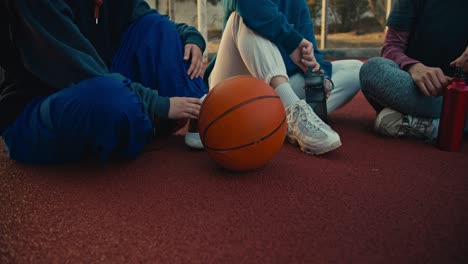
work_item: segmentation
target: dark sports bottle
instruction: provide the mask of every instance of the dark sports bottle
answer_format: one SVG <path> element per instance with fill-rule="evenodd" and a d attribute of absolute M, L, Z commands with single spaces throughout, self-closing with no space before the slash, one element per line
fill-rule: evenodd
<path fill-rule="evenodd" d="M 468 87 L 462 73 L 457 75 L 449 86 L 445 89 L 439 129 L 438 140 L 438 145 L 442 150 L 456 152 L 460 151 L 464 130 L 465 123 L 468 107 Z"/>
<path fill-rule="evenodd" d="M 323 121 L 327 123 L 327 110 L 326 99 L 325 82 L 325 78 L 323 74 L 319 72 L 312 72 L 313 67 L 309 67 L 305 75 L 305 83 L 304 90 L 305 88 L 306 101 L 317 115 Z"/>

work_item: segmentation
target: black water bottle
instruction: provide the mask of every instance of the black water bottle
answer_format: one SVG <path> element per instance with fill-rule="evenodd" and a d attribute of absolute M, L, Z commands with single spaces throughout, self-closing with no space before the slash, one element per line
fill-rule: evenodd
<path fill-rule="evenodd" d="M 319 72 L 312 71 L 312 67 L 309 67 L 305 75 L 305 85 L 304 90 L 305 88 L 306 101 L 317 115 L 323 121 L 327 123 L 327 108 L 326 101 L 325 78 L 323 74 Z"/>

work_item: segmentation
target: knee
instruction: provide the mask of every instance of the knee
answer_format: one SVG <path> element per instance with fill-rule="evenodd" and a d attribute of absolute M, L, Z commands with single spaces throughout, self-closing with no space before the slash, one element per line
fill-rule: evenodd
<path fill-rule="evenodd" d="M 84 111 L 93 115 L 99 119 L 111 120 L 115 120 L 117 116 L 128 115 L 134 115 L 138 113 L 142 113 L 141 101 L 133 91 L 129 87 L 132 82 L 128 79 L 118 79 L 107 76 L 101 76 L 83 81 L 71 88 L 77 90 L 71 98 L 75 99 L 80 111 Z"/>
<path fill-rule="evenodd" d="M 170 21 L 167 17 L 159 14 L 149 14 L 142 17 L 135 22 L 134 26 L 138 31 L 138 37 L 141 45 L 150 49 L 152 49 L 157 45 L 161 45 L 161 43 L 170 43 L 171 46 L 176 46 L 175 41 L 181 42 L 181 39 L 177 29 L 174 23 Z"/>
<path fill-rule="evenodd" d="M 368 60 L 360 66 L 359 76 L 361 87 L 364 93 L 365 92 L 372 87 L 374 87 L 376 83 L 380 80 L 379 76 L 385 71 L 387 67 L 399 67 L 393 61 L 380 57 L 375 57 Z"/>
<path fill-rule="evenodd" d="M 350 70 L 359 72 L 364 63 L 363 62 L 359 60 L 354 60 L 355 59 L 351 60 L 348 60 L 347 63 L 347 70 Z"/>
<path fill-rule="evenodd" d="M 168 17 L 157 13 L 154 13 L 143 16 L 136 22 L 147 28 L 151 30 L 159 30 L 163 32 L 167 31 L 168 33 L 173 32 L 177 33 L 177 31 L 176 27 L 173 22 L 170 21 Z"/>
<path fill-rule="evenodd" d="M 371 79 L 377 74 L 389 67 L 398 67 L 398 65 L 394 62 L 388 59 L 380 57 L 373 57 L 375 58 L 371 58 L 361 65 L 360 70 L 360 78 L 363 79 L 368 80 L 366 79 Z"/>

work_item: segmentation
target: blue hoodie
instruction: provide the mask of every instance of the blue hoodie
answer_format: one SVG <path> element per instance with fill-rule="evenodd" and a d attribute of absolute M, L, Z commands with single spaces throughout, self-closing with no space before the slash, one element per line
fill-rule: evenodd
<path fill-rule="evenodd" d="M 308 6 L 305 0 L 223 0 L 224 20 L 224 28 L 232 12 L 237 12 L 243 19 L 246 26 L 278 46 L 286 66 L 287 72 L 289 76 L 294 75 L 302 70 L 290 59 L 289 55 L 296 49 L 303 38 L 313 43 L 314 47 L 314 54 L 322 69 L 329 78 L 331 74 L 332 67 L 330 62 L 325 61 L 317 46 L 314 33 L 314 29 Z M 216 56 L 211 62 L 207 69 L 205 76 L 206 80 L 215 64 Z"/>

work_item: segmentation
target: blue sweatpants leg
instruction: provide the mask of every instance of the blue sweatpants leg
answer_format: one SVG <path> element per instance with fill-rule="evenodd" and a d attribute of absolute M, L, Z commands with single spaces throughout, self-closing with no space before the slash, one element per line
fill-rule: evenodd
<path fill-rule="evenodd" d="M 152 125 L 148 116 L 143 113 L 140 99 L 128 87 L 130 80 L 122 81 L 108 77 L 96 77 L 78 83 L 49 96 L 35 98 L 27 106 L 13 124 L 5 129 L 2 136 L 8 148 L 10 157 L 15 160 L 28 163 L 41 164 L 61 163 L 79 160 L 86 157 L 97 158 L 101 160 L 106 160 L 110 157 L 125 158 L 134 158 L 152 138 Z"/>
<path fill-rule="evenodd" d="M 135 21 L 123 35 L 121 41 L 119 49 L 114 58 L 110 69 L 111 71 L 120 73 L 133 81 L 138 82 L 150 88 L 158 91 L 159 95 L 167 97 L 193 97 L 200 98 L 209 91 L 201 78 L 190 79 L 187 73 L 190 62 L 183 59 L 184 53 L 184 45 L 178 32 L 174 24 L 166 17 L 156 13 L 144 16 Z"/>

